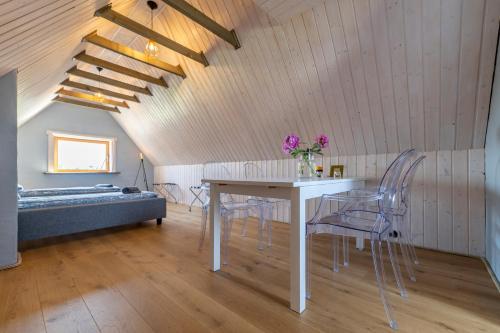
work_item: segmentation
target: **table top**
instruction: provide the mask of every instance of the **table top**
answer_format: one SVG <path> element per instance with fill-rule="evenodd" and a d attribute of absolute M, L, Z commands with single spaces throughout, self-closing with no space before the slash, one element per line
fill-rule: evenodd
<path fill-rule="evenodd" d="M 202 179 L 202 183 L 219 184 L 234 185 L 257 186 L 291 187 L 298 187 L 313 186 L 334 184 L 346 182 L 359 181 L 364 181 L 368 178 L 358 177 L 335 179 L 331 177 L 322 178 L 314 177 L 312 178 L 247 178 L 249 179 L 230 178 Z"/>

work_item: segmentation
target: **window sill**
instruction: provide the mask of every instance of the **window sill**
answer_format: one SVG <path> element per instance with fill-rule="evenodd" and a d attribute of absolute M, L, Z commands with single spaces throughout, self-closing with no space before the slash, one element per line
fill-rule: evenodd
<path fill-rule="evenodd" d="M 107 175 L 120 174 L 120 172 L 116 171 L 114 172 L 43 172 L 44 174 L 51 175 L 94 175 Z"/>

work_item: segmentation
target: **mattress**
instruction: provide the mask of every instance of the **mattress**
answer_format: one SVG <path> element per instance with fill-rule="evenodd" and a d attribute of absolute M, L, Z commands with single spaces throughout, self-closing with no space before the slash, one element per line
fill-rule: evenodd
<path fill-rule="evenodd" d="M 121 192 L 121 188 L 114 186 L 110 187 L 79 187 L 57 188 L 51 188 L 26 190 L 22 190 L 18 192 L 21 198 L 28 197 L 56 196 L 70 195 L 91 194 L 100 193 L 104 193 Z"/>
<path fill-rule="evenodd" d="M 95 193 L 64 195 L 40 196 L 36 197 L 23 197 L 18 200 L 18 209 L 22 210 L 27 209 L 37 209 L 55 207 L 75 206 L 115 202 L 120 202 L 133 201 L 154 198 L 158 197 L 156 193 L 144 191 L 140 193 L 124 194 L 121 192 Z"/>

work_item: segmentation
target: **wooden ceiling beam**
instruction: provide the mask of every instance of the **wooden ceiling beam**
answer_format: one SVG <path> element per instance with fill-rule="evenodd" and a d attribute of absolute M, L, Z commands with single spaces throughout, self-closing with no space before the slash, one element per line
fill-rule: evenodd
<path fill-rule="evenodd" d="M 78 69 L 77 66 L 74 66 L 66 72 L 66 73 L 95 81 L 100 82 L 120 88 L 128 90 L 137 92 L 143 94 L 152 96 L 151 91 L 146 87 L 141 87 L 129 84 L 124 82 L 109 78 L 105 77 Z"/>
<path fill-rule="evenodd" d="M 229 30 L 219 24 L 189 3 L 183 0 L 164 0 L 162 1 L 182 14 L 205 28 L 230 44 L 236 49 L 240 48 L 241 46 L 235 31 L 235 29 Z"/>
<path fill-rule="evenodd" d="M 157 78 L 116 64 L 93 56 L 86 54 L 85 50 L 74 56 L 74 59 L 96 66 L 98 66 L 112 71 L 118 73 L 131 77 L 144 81 L 152 83 L 160 86 L 168 88 L 168 84 L 161 76 Z"/>
<path fill-rule="evenodd" d="M 76 91 L 69 90 L 62 88 L 56 92 L 56 94 L 68 96 L 73 97 L 80 99 L 85 100 L 92 102 L 113 105 L 119 107 L 129 108 L 128 104 L 124 101 L 118 101 L 106 98 L 100 98 L 92 94 L 89 94 Z"/>
<path fill-rule="evenodd" d="M 85 36 L 83 40 L 116 53 L 138 61 L 143 63 L 185 78 L 186 75 L 180 65 L 174 66 L 158 59 L 153 58 L 149 57 L 145 54 L 128 47 L 105 38 L 98 35 L 96 31 L 93 32 Z"/>
<path fill-rule="evenodd" d="M 100 104 L 89 103 L 89 102 L 74 99 L 62 97 L 58 95 L 53 100 L 53 101 L 72 104 L 86 107 L 91 108 L 98 109 L 111 112 L 120 113 L 121 113 L 117 107 L 111 107 Z"/>
<path fill-rule="evenodd" d="M 178 53 L 202 64 L 205 66 L 209 65 L 208 61 L 203 53 L 194 51 L 186 47 L 143 25 L 113 10 L 112 11 L 111 3 L 95 11 L 95 16 L 104 18 L 124 28 L 166 47 L 173 51 Z"/>
<path fill-rule="evenodd" d="M 100 92 L 106 96 L 113 97 L 130 101 L 140 103 L 139 99 L 134 95 L 128 95 L 119 93 L 109 90 L 101 88 L 96 87 L 79 82 L 72 81 L 69 79 L 67 79 L 60 83 L 61 85 L 78 89 L 86 91 L 95 93 Z"/>

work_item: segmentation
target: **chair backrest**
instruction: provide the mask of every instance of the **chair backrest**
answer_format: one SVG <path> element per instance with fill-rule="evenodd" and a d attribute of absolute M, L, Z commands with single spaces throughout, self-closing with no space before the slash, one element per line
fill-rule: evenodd
<path fill-rule="evenodd" d="M 396 200 L 401 182 L 403 172 L 410 163 L 412 158 L 416 155 L 416 149 L 408 149 L 403 152 L 390 164 L 380 182 L 379 187 L 379 193 L 383 193 L 383 197 L 378 203 L 380 212 L 384 213 L 388 218 L 397 204 Z"/>
<path fill-rule="evenodd" d="M 404 167 L 410 163 L 412 158 L 416 153 L 415 149 L 408 149 L 403 152 L 390 164 L 381 180 L 379 184 L 378 192 L 383 194 L 382 199 L 378 201 L 379 211 L 389 219 L 378 218 L 374 228 L 375 229 L 379 227 L 382 228 L 386 222 L 391 221 L 392 210 L 395 206 L 397 196 L 399 187 L 398 186 Z M 322 196 L 320 204 L 312 220 L 316 222 L 322 217 L 323 210 L 327 208 L 327 201 L 332 199 L 334 200 L 338 200 L 335 195 L 330 195 L 326 194 Z"/>
<path fill-rule="evenodd" d="M 254 162 L 245 162 L 244 166 L 244 173 L 245 179 L 252 178 L 256 178 L 263 177 L 264 175 L 263 169 L 257 164 Z"/>
<path fill-rule="evenodd" d="M 411 165 L 405 174 L 402 181 L 401 188 L 401 202 L 403 203 L 404 207 L 404 208 L 408 208 L 409 204 L 409 196 L 411 192 L 411 188 L 413 181 L 415 175 L 417 171 L 419 166 L 423 163 L 423 160 L 427 157 L 424 155 L 416 159 Z"/>
<path fill-rule="evenodd" d="M 211 161 L 207 162 L 205 162 L 202 167 L 202 178 L 228 178 L 231 176 L 231 172 L 229 170 L 224 164 Z"/>
<path fill-rule="evenodd" d="M 212 161 L 204 162 L 202 169 L 202 179 L 211 178 L 222 178 L 222 179 L 231 177 L 231 173 L 227 167 L 224 164 Z M 204 206 L 209 204 L 209 200 L 210 194 L 209 184 L 205 184 L 207 183 L 201 185 L 204 186 L 205 197 L 205 201 L 203 205 Z M 225 193 L 221 193 L 221 202 L 230 202 L 234 201 L 233 195 Z"/>

